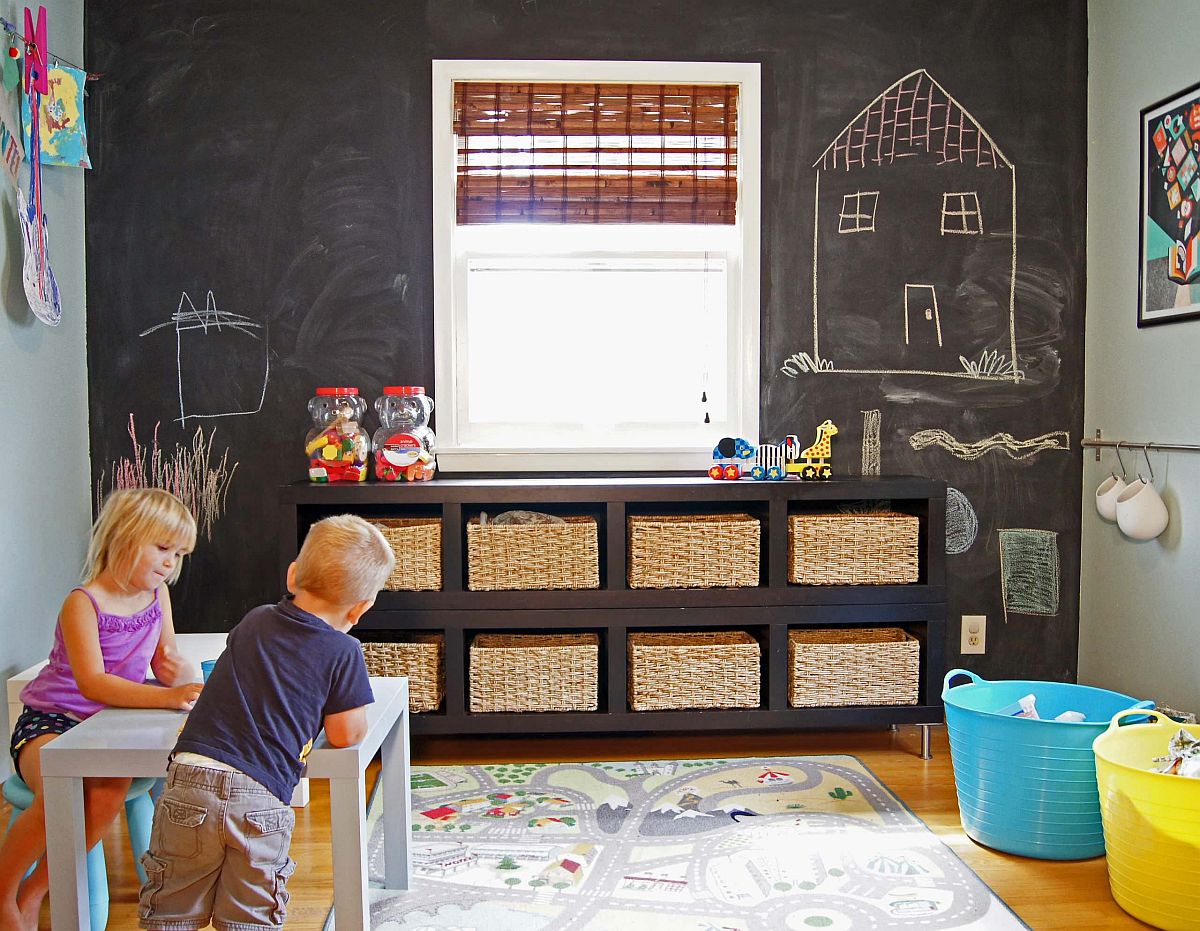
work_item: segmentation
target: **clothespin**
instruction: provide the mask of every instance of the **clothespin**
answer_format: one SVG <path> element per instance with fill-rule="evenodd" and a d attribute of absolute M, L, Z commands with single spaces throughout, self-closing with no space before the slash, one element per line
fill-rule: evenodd
<path fill-rule="evenodd" d="M 47 14 L 45 6 L 39 6 L 36 29 L 34 25 L 32 13 L 29 7 L 25 7 L 25 36 L 28 48 L 25 63 L 25 83 L 27 93 L 35 92 L 45 95 L 49 93 L 48 78 L 48 63 L 49 59 L 47 35 Z"/>

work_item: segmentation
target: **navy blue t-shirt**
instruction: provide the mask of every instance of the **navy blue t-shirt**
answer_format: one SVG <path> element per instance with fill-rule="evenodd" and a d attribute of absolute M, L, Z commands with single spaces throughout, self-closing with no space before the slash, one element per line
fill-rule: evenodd
<path fill-rule="evenodd" d="M 324 717 L 372 703 L 374 699 L 359 642 L 286 599 L 275 605 L 264 605 L 251 610 L 233 630 L 177 740 L 175 752 L 194 752 L 227 764 L 257 780 L 286 804 L 299 780 L 308 743 L 322 731 Z"/>

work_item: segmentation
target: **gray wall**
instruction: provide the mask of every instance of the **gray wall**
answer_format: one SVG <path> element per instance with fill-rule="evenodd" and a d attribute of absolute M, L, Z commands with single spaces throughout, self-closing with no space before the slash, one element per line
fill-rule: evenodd
<path fill-rule="evenodd" d="M 0 487 L 0 590 L 4 602 L 0 617 L 0 680 L 47 656 L 59 605 L 78 577 L 90 523 L 90 472 L 85 344 L 84 183 L 82 169 L 48 167 L 43 170 L 44 208 L 50 224 L 50 259 L 62 297 L 62 321 L 56 329 L 45 326 L 30 313 L 21 284 L 22 244 L 14 189 L 0 178 L 0 396 L 5 399 L 6 421 L 19 439 L 19 455 L 6 455 L 6 473 Z M 83 0 L 50 0 L 47 5 L 50 51 L 82 65 Z M 23 6 L 4 0 L 0 14 L 23 29 Z M 11 771 L 8 753 L 0 754 L 0 776 Z M 5 701 L 0 714 L 6 736 L 10 731 Z"/>
<path fill-rule="evenodd" d="M 1200 21 L 1180 14 L 1180 5 L 1162 0 L 1092 0 L 1089 6 L 1089 132 L 1085 389 L 1085 431 L 1103 430 L 1106 438 L 1200 444 L 1200 409 L 1196 406 L 1200 379 L 1200 319 L 1136 329 L 1139 186 L 1138 122 L 1140 110 L 1197 82 L 1195 50 L 1200 42 Z M 1161 538 L 1140 544 L 1124 539 L 1115 526 L 1103 523 L 1094 510 L 1094 490 L 1117 461 L 1109 450 L 1100 464 L 1084 456 L 1079 681 L 1115 689 L 1187 710 L 1200 710 L 1200 572 L 1200 453 L 1150 453 L 1157 484 L 1170 509 L 1171 523 Z M 1137 465 L 1144 471 L 1146 462 L 1139 452 Z M 1128 468 L 1134 458 L 1123 452 Z"/>

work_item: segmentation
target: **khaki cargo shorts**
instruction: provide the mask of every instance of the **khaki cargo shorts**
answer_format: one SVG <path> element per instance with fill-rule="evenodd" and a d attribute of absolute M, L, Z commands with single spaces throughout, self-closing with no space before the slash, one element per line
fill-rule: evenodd
<path fill-rule="evenodd" d="M 150 847 L 141 860 L 148 878 L 140 894 L 139 926 L 158 931 L 183 931 L 211 925 L 222 931 L 283 927 L 286 916 L 286 883 L 296 864 L 287 856 L 295 821 L 295 813 L 258 782 L 239 772 L 174 763 L 169 766 L 165 791 L 156 805 Z"/>

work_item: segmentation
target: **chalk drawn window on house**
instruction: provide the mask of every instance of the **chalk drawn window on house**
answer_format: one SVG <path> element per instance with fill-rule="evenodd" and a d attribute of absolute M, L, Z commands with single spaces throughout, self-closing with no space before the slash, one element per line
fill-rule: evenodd
<path fill-rule="evenodd" d="M 983 224 L 977 194 L 973 192 L 948 192 L 943 194 L 941 217 L 941 234 L 954 234 L 977 235 L 983 233 Z"/>
<path fill-rule="evenodd" d="M 839 233 L 875 232 L 874 223 L 879 191 L 859 191 L 844 196 L 839 225 Z"/>
<path fill-rule="evenodd" d="M 628 470 L 708 468 L 715 436 L 758 436 L 759 389 L 759 281 L 760 67 L 747 63 L 437 60 L 433 64 L 434 348 L 439 466 L 446 471 Z"/>

